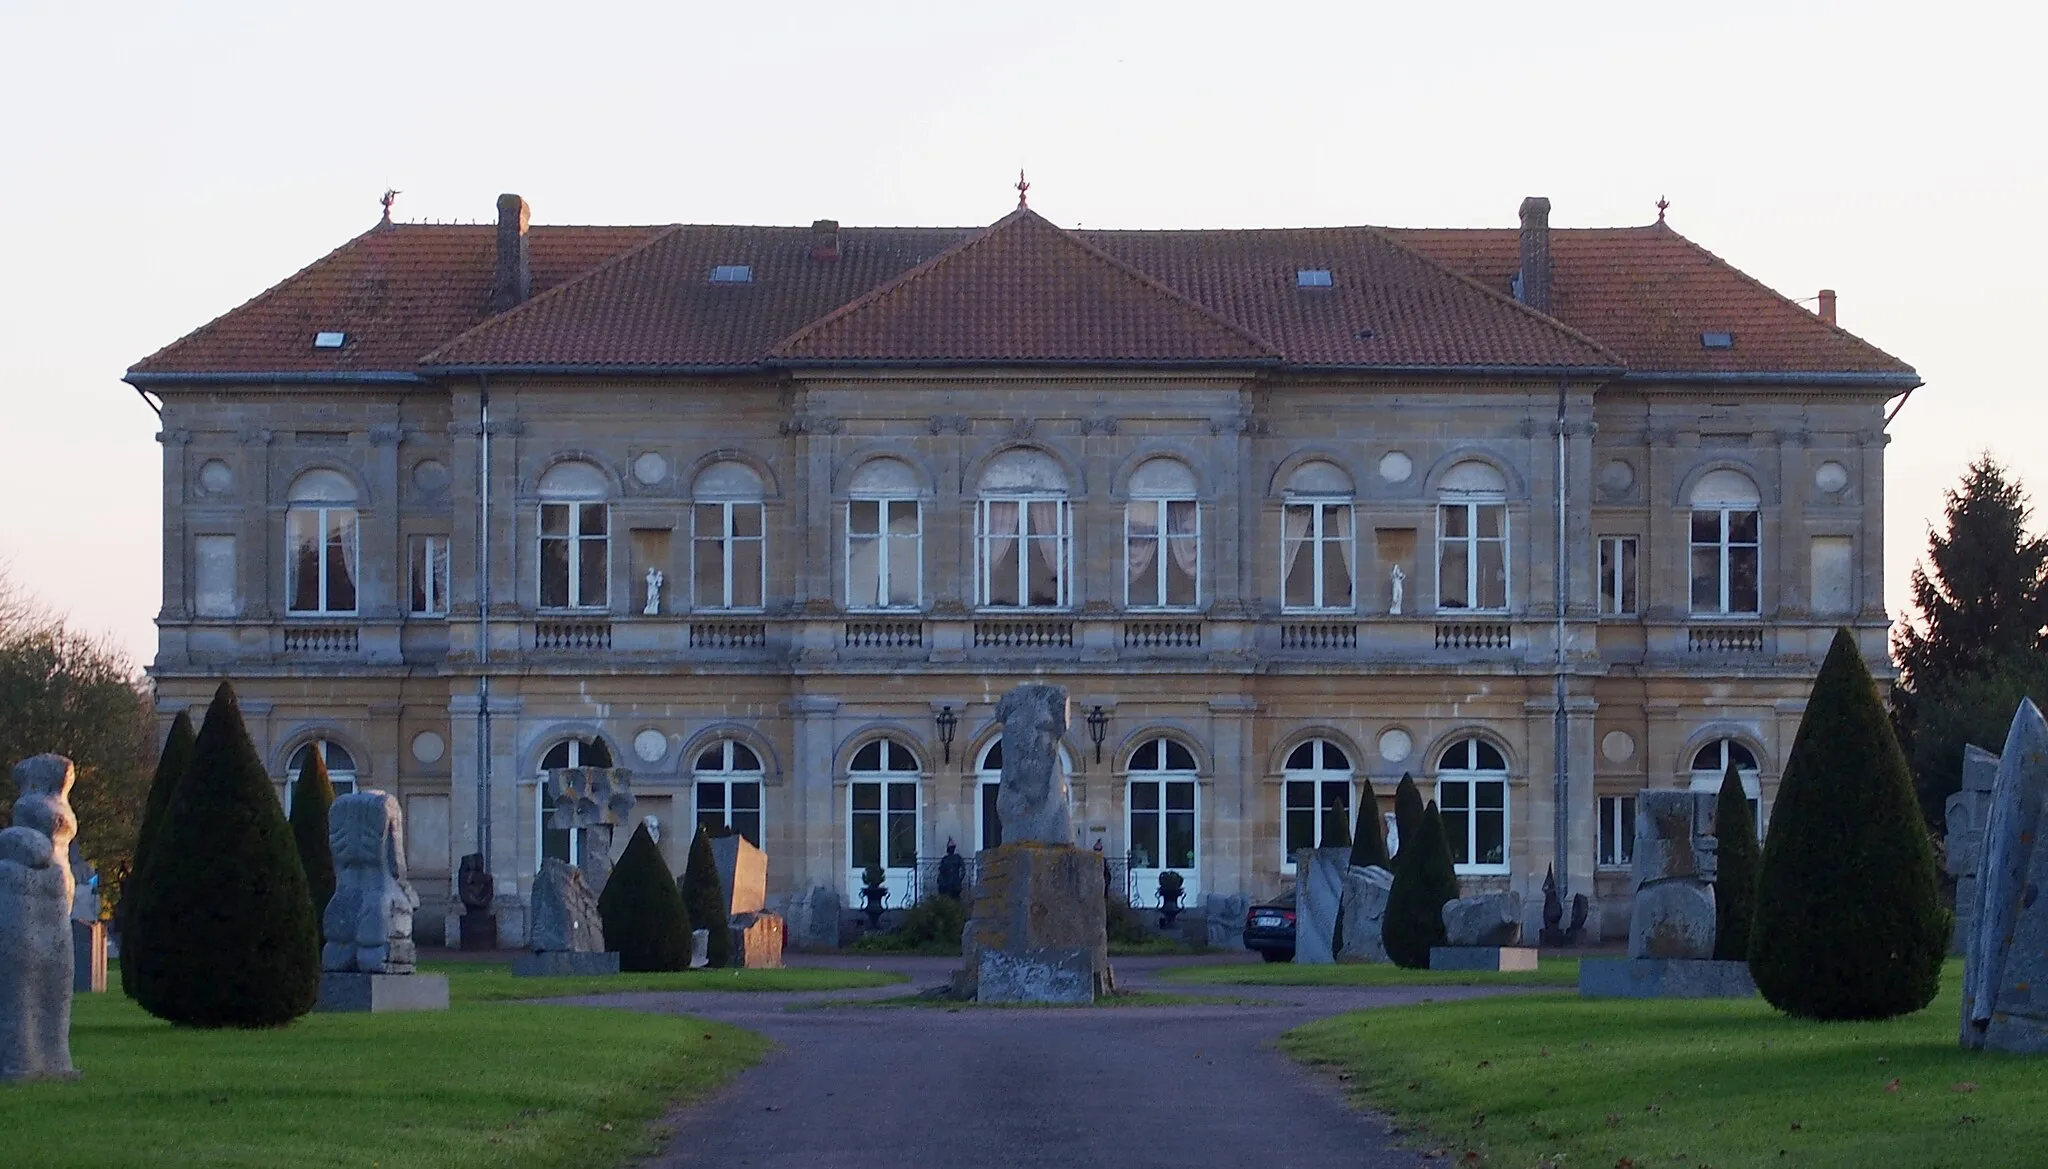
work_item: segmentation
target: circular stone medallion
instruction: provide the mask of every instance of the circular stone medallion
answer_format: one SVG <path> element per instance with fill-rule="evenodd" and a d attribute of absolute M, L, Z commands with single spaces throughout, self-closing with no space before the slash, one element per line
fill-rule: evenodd
<path fill-rule="evenodd" d="M 1396 728 L 1385 731 L 1379 736 L 1377 746 L 1382 759 L 1391 763 L 1398 763 L 1407 759 L 1412 751 L 1412 739 L 1406 731 Z"/>
<path fill-rule="evenodd" d="M 635 754 L 644 762 L 652 764 L 659 761 L 667 754 L 668 744 L 667 737 L 659 730 L 649 728 L 638 733 L 633 740 Z"/>
<path fill-rule="evenodd" d="M 225 493 L 233 487 L 234 477 L 232 469 L 223 460 L 213 459 L 207 461 L 201 466 L 198 476 L 200 485 L 206 492 L 216 494 Z"/>
<path fill-rule="evenodd" d="M 448 486 L 450 479 L 449 471 L 445 464 L 433 459 L 427 459 L 416 464 L 412 471 L 412 482 L 414 487 L 423 494 L 437 494 Z"/>
<path fill-rule="evenodd" d="M 1402 451 L 1390 451 L 1381 458 L 1378 464 L 1378 472 L 1382 479 L 1390 483 L 1406 482 L 1412 476 L 1413 466 L 1412 459 Z"/>
<path fill-rule="evenodd" d="M 1814 476 L 1814 483 L 1821 491 L 1831 494 L 1842 491 L 1849 484 L 1849 472 L 1843 463 L 1828 460 L 1817 467 Z"/>
<path fill-rule="evenodd" d="M 1609 732 L 1602 738 L 1601 747 L 1603 756 L 1612 763 L 1624 763 L 1631 759 L 1635 752 L 1635 741 L 1626 731 L 1614 730 Z"/>
<path fill-rule="evenodd" d="M 1603 467 L 1600 476 L 1600 485 L 1611 493 L 1618 494 L 1626 492 L 1635 484 L 1635 473 L 1631 465 L 1623 460 L 1616 459 L 1609 462 Z"/>
<path fill-rule="evenodd" d="M 446 746 L 445 740 L 439 733 L 432 731 L 422 731 L 411 739 L 411 752 L 416 760 L 425 764 L 434 764 L 444 757 Z"/>
<path fill-rule="evenodd" d="M 661 454 L 654 452 L 645 452 L 638 456 L 633 462 L 633 475 L 640 484 L 651 486 L 659 483 L 667 477 L 668 469 L 666 461 Z"/>

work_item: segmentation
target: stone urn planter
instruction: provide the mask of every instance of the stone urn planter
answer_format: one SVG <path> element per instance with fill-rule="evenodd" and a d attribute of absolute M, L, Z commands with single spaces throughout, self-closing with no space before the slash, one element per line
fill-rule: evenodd
<path fill-rule="evenodd" d="M 879 930 L 887 893 L 884 870 L 879 866 L 871 865 L 863 869 L 863 886 L 861 893 L 863 900 L 862 912 L 867 916 L 869 931 Z"/>
<path fill-rule="evenodd" d="M 1160 904 L 1160 925 L 1162 929 L 1172 929 L 1181 908 L 1185 880 L 1176 872 L 1169 870 L 1159 876 L 1157 888 Z"/>

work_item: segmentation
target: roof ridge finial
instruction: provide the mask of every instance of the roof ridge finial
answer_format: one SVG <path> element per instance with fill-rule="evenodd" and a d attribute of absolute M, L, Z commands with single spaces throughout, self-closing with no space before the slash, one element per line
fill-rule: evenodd
<path fill-rule="evenodd" d="M 1661 224 L 1665 223 L 1666 216 L 1666 212 L 1671 205 L 1668 199 L 1661 195 L 1655 205 L 1658 212 L 1657 219 L 1657 223 Z"/>
<path fill-rule="evenodd" d="M 387 189 L 379 199 L 383 209 L 382 223 L 389 225 L 392 221 L 392 209 L 397 197 L 401 192 L 395 189 Z"/>
<path fill-rule="evenodd" d="M 1024 169 L 1020 167 L 1019 176 L 1015 188 L 1018 192 L 1018 205 L 1020 209 L 1027 207 L 1027 198 L 1030 185 L 1026 179 Z"/>

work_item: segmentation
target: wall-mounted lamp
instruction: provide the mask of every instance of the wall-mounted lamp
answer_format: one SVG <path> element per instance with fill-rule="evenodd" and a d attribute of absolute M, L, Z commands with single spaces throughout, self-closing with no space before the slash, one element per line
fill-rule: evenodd
<path fill-rule="evenodd" d="M 944 749 L 945 762 L 950 763 L 950 750 L 959 718 L 949 703 L 942 707 L 935 717 L 938 733 Z"/>
<path fill-rule="evenodd" d="M 1095 757 L 1098 764 L 1102 763 L 1102 747 L 1105 739 L 1109 719 L 1103 707 L 1098 704 L 1093 707 L 1086 720 L 1090 736 L 1095 748 Z"/>

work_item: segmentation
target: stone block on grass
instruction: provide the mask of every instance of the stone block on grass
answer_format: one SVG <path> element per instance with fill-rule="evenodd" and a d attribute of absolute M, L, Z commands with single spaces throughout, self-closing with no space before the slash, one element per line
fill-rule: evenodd
<path fill-rule="evenodd" d="M 380 1013 L 448 1010 L 450 1002 L 449 983 L 444 975 L 419 973 L 387 974 L 331 971 L 322 974 L 315 1011 L 343 1013 Z"/>
<path fill-rule="evenodd" d="M 1509 946 L 1452 946 L 1431 947 L 1429 969 L 1433 971 L 1533 971 L 1538 969 L 1538 949 L 1531 947 Z"/>
<path fill-rule="evenodd" d="M 1699 959 L 1587 959 L 1580 961 L 1579 990 L 1581 997 L 1648 998 L 1748 998 L 1758 993 L 1746 962 Z"/>
<path fill-rule="evenodd" d="M 962 941 L 964 963 L 953 982 L 954 997 L 976 1000 L 984 950 L 1023 956 L 1043 951 L 1082 951 L 1088 953 L 1092 994 L 1105 994 L 1114 986 L 1107 951 L 1105 898 L 1102 893 L 1101 858 L 1090 849 L 1025 842 L 981 851 L 978 863 L 979 878 Z"/>
<path fill-rule="evenodd" d="M 977 1001 L 987 1003 L 1091 1004 L 1095 998 L 1093 952 L 1087 947 L 1048 947 L 1017 951 L 982 950 L 979 955 Z"/>
<path fill-rule="evenodd" d="M 1392 872 L 1380 866 L 1349 866 L 1344 876 L 1342 905 L 1343 941 L 1335 959 L 1341 963 L 1383 963 L 1388 961 L 1383 938 L 1384 915 L 1393 880 Z M 1241 926 L 1243 917 L 1241 912 L 1238 918 Z"/>
<path fill-rule="evenodd" d="M 787 924 L 779 915 L 765 912 L 745 912 L 730 919 L 732 966 L 748 968 L 779 968 L 783 966 L 783 954 L 787 937 Z"/>

